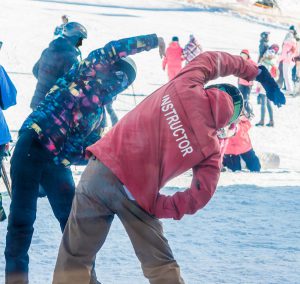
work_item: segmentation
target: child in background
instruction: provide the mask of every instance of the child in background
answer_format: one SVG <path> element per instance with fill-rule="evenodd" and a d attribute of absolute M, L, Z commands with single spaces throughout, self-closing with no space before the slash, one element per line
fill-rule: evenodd
<path fill-rule="evenodd" d="M 248 133 L 249 129 L 251 128 L 251 124 L 249 120 L 250 116 L 248 112 L 244 110 L 242 115 L 240 117 L 239 122 L 236 126 L 236 132 L 235 136 L 231 137 L 226 141 L 225 152 L 223 159 L 223 166 L 228 168 L 234 172 L 242 170 L 241 163 L 241 157 L 246 164 L 247 169 L 248 169 L 252 172 L 259 172 L 261 168 L 259 159 L 255 153 L 252 146 L 250 137 Z"/>
<path fill-rule="evenodd" d="M 279 46 L 276 44 L 272 44 L 269 48 L 265 53 L 261 60 L 261 65 L 265 66 L 268 70 L 273 78 L 277 80 L 279 74 L 277 66 L 278 66 L 278 59 L 277 55 L 279 50 Z M 270 100 L 266 98 L 266 96 L 264 88 L 258 83 L 257 87 L 258 95 L 258 101 L 260 105 L 261 103 L 261 117 L 260 121 L 255 125 L 258 126 L 264 126 L 265 120 L 265 107 L 267 104 L 267 107 L 269 115 L 269 121 L 270 122 L 265 125 L 269 127 L 274 127 L 274 123 L 273 112 L 272 106 Z"/>
<path fill-rule="evenodd" d="M 193 34 L 191 34 L 190 37 L 189 41 L 186 45 L 183 50 L 183 55 L 186 61 L 186 65 L 187 64 L 190 62 L 197 56 L 203 52 L 203 50 L 201 46 Z"/>

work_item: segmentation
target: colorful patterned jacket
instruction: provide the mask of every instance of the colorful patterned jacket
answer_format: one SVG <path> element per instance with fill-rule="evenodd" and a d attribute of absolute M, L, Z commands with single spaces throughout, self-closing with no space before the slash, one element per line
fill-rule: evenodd
<path fill-rule="evenodd" d="M 49 151 L 53 155 L 56 165 L 61 163 L 67 166 L 74 164 L 81 164 L 85 163 L 85 148 L 94 143 L 100 138 L 100 124 L 103 117 L 103 106 L 108 103 L 114 100 L 118 94 L 127 88 L 129 84 L 125 73 L 116 71 L 114 63 L 124 57 L 157 47 L 158 43 L 158 39 L 155 34 L 147 35 L 128 38 L 110 42 L 102 48 L 92 51 L 86 59 L 74 65 L 66 75 L 59 79 L 46 96 L 44 101 L 40 104 L 36 110 L 30 114 L 23 124 L 20 133 L 29 129 L 33 129 L 37 134 L 41 142 Z"/>

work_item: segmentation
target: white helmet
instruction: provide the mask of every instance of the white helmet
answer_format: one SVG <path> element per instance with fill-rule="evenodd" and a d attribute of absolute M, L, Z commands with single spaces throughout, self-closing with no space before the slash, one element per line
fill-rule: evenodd
<path fill-rule="evenodd" d="M 137 68 L 135 62 L 129 57 L 126 57 L 122 58 L 114 64 L 120 70 L 127 74 L 129 85 L 132 84 L 136 77 Z"/>

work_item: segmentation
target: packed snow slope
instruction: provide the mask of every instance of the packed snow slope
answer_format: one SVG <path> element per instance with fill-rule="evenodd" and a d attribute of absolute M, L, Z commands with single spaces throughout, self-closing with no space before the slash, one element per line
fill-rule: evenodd
<path fill-rule="evenodd" d="M 222 173 L 218 189 L 214 197 L 207 207 L 193 216 L 186 216 L 181 221 L 163 220 L 166 236 L 182 269 L 183 276 L 188 284 L 207 283 L 300 283 L 299 269 L 300 263 L 299 217 L 300 213 L 299 143 L 300 125 L 300 97 L 292 98 L 288 97 L 286 106 L 279 109 L 274 108 L 275 128 L 252 128 L 251 135 L 254 148 L 257 152 L 270 152 L 279 153 L 281 160 L 280 168 L 276 170 L 265 170 L 261 173 L 251 174 L 246 171 L 238 173 Z M 30 112 L 29 105 L 35 87 L 36 81 L 31 72 L 33 66 L 43 50 L 53 38 L 53 31 L 60 22 L 61 14 L 67 14 L 71 21 L 78 21 L 88 28 L 88 39 L 84 41 L 82 49 L 83 58 L 87 56 L 89 52 L 112 40 L 141 34 L 156 33 L 168 42 L 176 34 L 183 46 L 192 32 L 197 37 L 205 50 L 219 50 L 237 54 L 244 48 L 248 48 L 253 58 L 257 59 L 259 35 L 262 31 L 271 31 L 270 42 L 281 44 L 286 32 L 286 26 L 275 22 L 269 23 L 219 9 L 190 5 L 183 1 L 83 0 L 62 1 L 58 0 L 0 0 L 0 40 L 4 42 L 0 55 L 0 62 L 7 70 L 18 90 L 18 105 L 4 112 L 8 123 L 12 131 L 17 130 Z M 121 224 L 116 218 L 106 243 L 97 258 L 96 270 L 102 283 L 136 284 L 148 283 L 144 278 L 128 238 Z M 58 224 L 53 215 L 46 198 L 39 199 L 37 219 L 30 254 L 30 283 L 43 284 L 51 283 L 51 279 L 61 235 Z M 146 96 L 168 81 L 162 69 L 157 49 L 133 56 L 139 69 L 134 88 L 130 88 L 118 97 L 114 105 L 121 118 Z M 177 190 L 183 190 L 189 186 L 192 177 L 187 173 L 170 182 L 163 191 L 167 194 L 172 194 Z M 7 221 L 0 223 L 0 283 L 4 283 L 4 252 Z M 256 97 L 253 93 L 251 99 L 256 116 L 253 120 L 253 124 L 259 120 L 259 107 L 256 103 Z M 228 76 L 217 81 L 236 83 L 236 79 Z M 9 207 L 9 196 L 4 193 L 4 206 L 7 212 Z M 78 181 L 82 168 L 74 168 L 74 177 Z M 0 181 L 0 191 L 6 191 Z"/>

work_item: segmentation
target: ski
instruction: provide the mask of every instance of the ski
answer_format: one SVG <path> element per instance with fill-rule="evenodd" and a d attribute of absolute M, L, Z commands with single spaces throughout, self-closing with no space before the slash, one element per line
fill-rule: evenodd
<path fill-rule="evenodd" d="M 7 191 L 11 199 L 12 195 L 11 197 L 11 186 L 6 170 L 4 165 L 2 161 L 1 166 L 0 172 L 1 170 L 0 176 L 2 176 L 3 181 Z"/>

